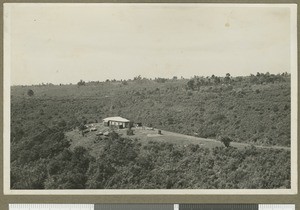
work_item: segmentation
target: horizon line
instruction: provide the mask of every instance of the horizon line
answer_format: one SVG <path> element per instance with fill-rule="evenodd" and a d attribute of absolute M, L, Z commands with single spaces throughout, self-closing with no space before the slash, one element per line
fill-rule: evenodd
<path fill-rule="evenodd" d="M 87 80 L 81 79 L 77 82 L 61 83 L 43 82 L 36 84 L 10 84 L 10 87 L 19 86 L 51 86 L 74 85 L 78 85 L 79 82 L 90 83 L 99 83 L 118 82 L 122 82 L 126 81 L 126 82 L 142 80 L 154 81 L 160 79 L 173 80 L 189 80 L 195 78 L 209 78 L 213 77 L 224 78 L 227 76 L 218 76 L 214 74 L 210 75 L 212 76 L 195 75 L 188 78 L 186 78 L 182 76 L 178 76 L 174 75 L 173 77 L 153 77 L 155 78 L 148 77 L 144 77 L 140 75 L 135 76 L 134 78 L 124 79 L 115 79 L 95 80 Z M 283 71 L 279 73 L 271 73 L 268 71 L 264 72 L 256 72 L 256 74 L 249 73 L 251 75 L 247 75 L 233 76 L 229 74 L 231 73 L 225 73 L 231 76 L 229 77 L 232 78 L 245 77 L 258 76 L 258 73 L 263 75 L 267 75 L 268 74 L 271 76 L 281 75 L 282 76 L 290 76 L 291 74 L 290 72 L 284 71 Z"/>

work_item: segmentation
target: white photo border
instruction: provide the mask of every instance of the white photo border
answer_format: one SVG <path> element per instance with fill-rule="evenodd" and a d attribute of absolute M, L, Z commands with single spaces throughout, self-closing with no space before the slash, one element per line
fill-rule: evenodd
<path fill-rule="evenodd" d="M 75 190 L 11 190 L 10 187 L 10 99 L 11 95 L 10 90 L 11 77 L 10 79 L 11 59 L 11 51 L 10 46 L 11 42 L 10 35 L 10 5 L 17 4 L 25 4 L 23 3 L 4 3 L 4 33 L 3 80 L 3 94 L 4 98 L 3 105 L 3 179 L 4 195 L 88 195 L 293 195 L 298 193 L 298 142 L 298 86 L 297 39 L 297 4 L 234 4 L 230 3 L 226 4 L 220 3 L 165 3 L 129 3 L 132 4 L 143 4 L 146 6 L 149 4 L 153 5 L 157 4 L 161 5 L 166 4 L 173 4 L 188 5 L 192 6 L 196 4 L 205 7 L 281 7 L 290 9 L 290 34 L 291 46 L 290 50 L 291 56 L 290 64 L 291 68 L 291 189 L 169 189 L 115 189 L 103 189 L 89 190 L 85 189 Z M 45 4 L 61 4 L 63 5 L 68 3 L 42 3 Z M 101 5 L 108 5 L 114 3 L 101 3 Z M 128 3 L 117 3 L 120 5 L 125 5 Z M 28 4 L 41 4 L 39 3 L 25 3 Z M 74 4 L 84 4 L 82 3 L 71 3 Z M 100 3 L 92 3 L 96 5 Z"/>

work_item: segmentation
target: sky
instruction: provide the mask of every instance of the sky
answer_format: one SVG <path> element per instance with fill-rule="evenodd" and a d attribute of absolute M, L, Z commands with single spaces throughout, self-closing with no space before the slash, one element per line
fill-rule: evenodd
<path fill-rule="evenodd" d="M 81 79 L 85 81 L 103 81 L 107 79 L 131 79 L 138 75 L 149 78 L 161 77 L 172 78 L 173 76 L 189 78 L 195 75 L 204 76 L 224 76 L 227 72 L 234 76 L 240 76 L 266 72 L 275 73 L 290 72 L 291 53 L 290 8 L 285 6 L 250 6 L 186 4 L 35 4 L 14 3 L 5 5 L 4 39 L 9 48 L 4 53 L 10 60 L 11 85 L 25 85 L 45 83 L 60 84 L 76 83 Z"/>

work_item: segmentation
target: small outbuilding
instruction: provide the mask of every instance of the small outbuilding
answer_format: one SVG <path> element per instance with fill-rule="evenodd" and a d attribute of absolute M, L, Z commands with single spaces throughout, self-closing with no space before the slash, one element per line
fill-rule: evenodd
<path fill-rule="evenodd" d="M 120 117 L 109 117 L 104 119 L 103 118 L 103 122 L 104 126 L 116 126 L 120 128 L 128 128 L 130 125 L 131 121 L 127 119 Z"/>

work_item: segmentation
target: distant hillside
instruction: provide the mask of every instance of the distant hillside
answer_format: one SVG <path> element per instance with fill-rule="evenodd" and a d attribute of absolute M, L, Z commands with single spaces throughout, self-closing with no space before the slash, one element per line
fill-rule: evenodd
<path fill-rule="evenodd" d="M 220 135 L 230 136 L 234 141 L 251 143 L 261 145 L 273 145 L 290 146 L 290 75 L 271 75 L 262 77 L 259 73 L 259 76 L 242 77 L 234 78 L 229 77 L 229 81 L 224 78 L 218 78 L 219 82 L 214 81 L 219 77 L 206 78 L 196 77 L 190 80 L 183 79 L 179 80 L 175 79 L 169 80 L 160 78 L 156 80 L 138 79 L 124 82 L 95 82 L 82 85 L 12 87 L 12 125 L 16 123 L 25 123 L 18 118 L 23 118 L 26 122 L 31 121 L 31 116 L 34 121 L 39 120 L 48 125 L 53 125 L 63 121 L 71 128 L 85 122 L 98 121 L 105 117 L 117 115 L 128 118 L 136 122 L 141 122 L 146 125 L 151 125 L 157 128 L 190 135 L 196 135 L 200 137 L 215 138 Z M 31 97 L 27 96 L 27 89 L 32 89 L 35 94 Z M 190 85 L 192 80 L 194 85 Z"/>

